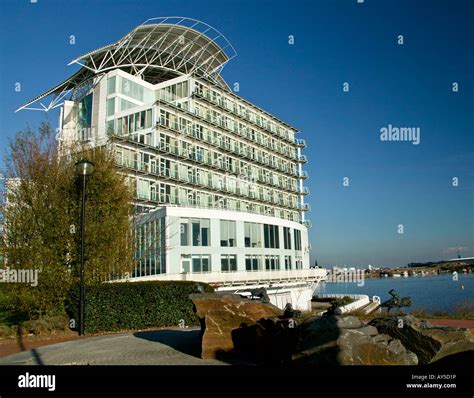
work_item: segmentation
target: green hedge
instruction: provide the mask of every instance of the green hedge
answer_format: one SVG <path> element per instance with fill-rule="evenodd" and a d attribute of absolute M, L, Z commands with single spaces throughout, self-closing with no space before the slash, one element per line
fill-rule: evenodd
<path fill-rule="evenodd" d="M 182 281 L 152 281 L 148 282 L 109 283 L 93 286 L 86 286 L 85 291 L 85 332 L 112 331 L 127 329 L 138 329 L 150 327 L 169 326 L 178 326 L 182 319 L 186 326 L 198 325 L 199 321 L 194 312 L 192 302 L 189 298 L 190 294 L 200 292 L 212 292 L 213 288 L 206 284 Z M 78 286 L 72 290 L 67 303 L 68 315 L 77 322 L 78 318 L 79 288 Z"/>

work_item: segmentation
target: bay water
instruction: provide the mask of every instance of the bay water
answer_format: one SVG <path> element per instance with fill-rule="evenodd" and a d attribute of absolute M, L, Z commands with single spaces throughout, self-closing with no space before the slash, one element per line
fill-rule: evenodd
<path fill-rule="evenodd" d="M 410 312 L 414 310 L 423 310 L 429 312 L 444 312 L 453 313 L 460 307 L 467 308 L 474 308 L 474 273 L 467 274 L 459 273 L 456 281 L 451 274 L 395 278 L 391 277 L 385 278 L 381 278 L 365 279 L 362 287 L 355 283 L 345 283 L 321 282 L 313 294 L 367 294 L 371 299 L 374 295 L 380 297 L 382 302 L 391 298 L 387 291 L 394 289 L 401 297 L 410 296 L 412 300 L 412 305 L 408 308 L 402 308 L 403 312 Z"/>

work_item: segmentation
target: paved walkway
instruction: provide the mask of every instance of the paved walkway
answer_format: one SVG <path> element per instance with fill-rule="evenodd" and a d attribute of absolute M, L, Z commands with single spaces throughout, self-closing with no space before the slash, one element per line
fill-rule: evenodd
<path fill-rule="evenodd" d="M 446 326 L 462 328 L 474 329 L 474 320 L 451 319 L 450 319 L 429 319 L 429 320 L 433 325 L 438 326 Z"/>
<path fill-rule="evenodd" d="M 188 329 L 145 331 L 116 335 L 102 336 L 80 339 L 41 347 L 0 358 L 0 365 L 223 365 L 227 363 L 215 360 L 200 360 L 200 346 L 199 329 Z"/>

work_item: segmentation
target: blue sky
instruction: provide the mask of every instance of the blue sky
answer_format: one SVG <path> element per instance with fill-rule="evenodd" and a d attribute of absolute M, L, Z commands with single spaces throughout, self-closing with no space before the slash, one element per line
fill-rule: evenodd
<path fill-rule="evenodd" d="M 230 83 L 239 82 L 241 96 L 299 128 L 299 137 L 307 140 L 309 163 L 305 168 L 311 176 L 306 185 L 310 188 L 312 261 L 316 258 L 320 265 L 367 265 L 400 266 L 409 262 L 438 260 L 455 257 L 457 244 L 465 256 L 474 256 L 474 153 L 473 142 L 474 108 L 474 1 L 366 0 L 360 5 L 357 0 L 267 1 L 90 1 L 14 0 L 0 0 L 0 127 L 0 152 L 3 157 L 8 139 L 28 124 L 35 126 L 46 117 L 56 126 L 58 113 L 14 112 L 17 107 L 71 75 L 77 68 L 66 64 L 76 56 L 115 41 L 148 18 L 163 16 L 184 16 L 204 21 L 223 32 L 239 53 L 227 66 L 222 75 Z M 420 128 L 420 144 L 380 141 L 380 128 L 389 126 Z M 453 81 L 459 83 L 459 92 L 452 92 Z M 452 186 L 452 177 L 459 178 L 459 187 Z M 343 92 L 343 82 L 349 82 L 349 92 Z M 349 177 L 349 187 L 343 187 L 343 177 Z M 21 92 L 15 92 L 15 82 L 21 83 Z M 398 45 L 398 35 L 403 35 L 404 45 Z M 70 35 L 74 35 L 77 43 L 70 45 Z M 294 45 L 287 42 L 290 35 L 294 36 Z M 397 233 L 400 223 L 404 229 L 403 234 Z"/>

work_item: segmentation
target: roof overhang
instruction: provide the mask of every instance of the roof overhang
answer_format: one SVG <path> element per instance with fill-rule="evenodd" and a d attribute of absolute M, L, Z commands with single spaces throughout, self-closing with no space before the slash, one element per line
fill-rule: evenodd
<path fill-rule="evenodd" d="M 226 63 L 237 55 L 236 51 L 224 35 L 214 28 L 207 24 L 197 20 L 183 17 L 164 17 L 149 19 L 116 42 L 87 53 L 71 61 L 69 65 L 77 64 L 81 67 L 75 74 L 58 85 L 22 105 L 17 111 L 24 109 L 49 111 L 61 105 L 63 101 L 69 93 L 100 75 L 114 69 L 122 69 L 133 75 L 137 76 L 152 84 L 156 84 L 181 75 L 194 75 L 207 80 L 225 89 L 231 91 L 220 74 Z M 42 104 L 41 100 L 49 96 L 54 96 L 47 105 Z"/>

